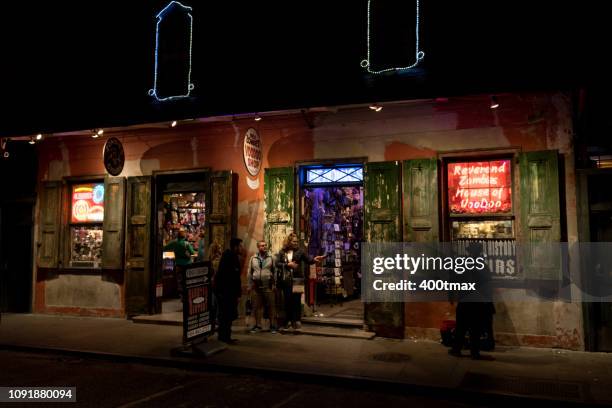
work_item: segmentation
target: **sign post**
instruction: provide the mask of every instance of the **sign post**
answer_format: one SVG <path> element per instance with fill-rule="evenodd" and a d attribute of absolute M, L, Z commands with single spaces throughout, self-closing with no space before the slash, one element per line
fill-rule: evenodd
<path fill-rule="evenodd" d="M 208 338 L 213 332 L 213 327 L 214 323 L 211 311 L 212 301 L 211 299 L 212 291 L 211 283 L 212 271 L 211 263 L 207 261 L 194 263 L 185 267 L 184 274 L 182 278 L 183 300 L 183 347 L 178 354 L 192 356 L 197 355 L 204 356 L 208 356 L 228 348 L 220 342 L 209 342 Z"/>

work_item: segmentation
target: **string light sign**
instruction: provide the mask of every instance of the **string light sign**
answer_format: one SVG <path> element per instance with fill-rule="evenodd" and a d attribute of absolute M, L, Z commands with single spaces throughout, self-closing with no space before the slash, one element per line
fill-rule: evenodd
<path fill-rule="evenodd" d="M 256 129 L 252 128 L 249 128 L 244 136 L 243 149 L 243 155 L 245 166 L 249 174 L 254 177 L 258 175 L 261 169 L 263 152 L 262 154 L 262 146 L 261 139 Z"/>
<path fill-rule="evenodd" d="M 415 68 L 423 59 L 425 54 L 420 48 L 420 4 L 419 0 L 391 2 L 380 0 L 368 0 L 367 7 L 367 58 L 361 61 L 361 67 L 371 74 L 382 74 L 392 72 L 404 72 Z"/>
<path fill-rule="evenodd" d="M 511 184 L 512 186 L 511 164 L 510 160 L 477 161 L 476 162 L 448 163 L 448 194 L 449 206 L 451 214 L 511 213 L 512 209 Z"/>
<path fill-rule="evenodd" d="M 193 23 L 192 8 L 177 1 L 172 1 L 157 14 L 155 51 L 154 58 L 154 80 L 153 87 L 147 93 L 158 101 L 169 101 L 189 97 L 195 85 L 191 82 L 192 64 L 192 45 Z"/>

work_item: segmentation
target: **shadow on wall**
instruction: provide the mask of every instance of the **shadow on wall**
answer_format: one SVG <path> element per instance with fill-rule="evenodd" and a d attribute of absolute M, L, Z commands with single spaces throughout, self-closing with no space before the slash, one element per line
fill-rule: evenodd
<path fill-rule="evenodd" d="M 268 152 L 268 167 L 274 167 L 291 166 L 297 161 L 308 160 L 314 158 L 314 145 L 312 132 L 308 130 L 302 130 L 294 132 L 287 132 L 279 139 L 272 144 Z"/>
<path fill-rule="evenodd" d="M 173 169 L 184 169 L 193 168 L 193 153 L 190 139 L 187 138 L 183 140 L 177 140 L 161 144 L 151 148 L 142 154 L 141 161 L 141 168 L 142 174 L 151 174 L 150 163 L 160 162 L 158 169 L 164 170 Z"/>

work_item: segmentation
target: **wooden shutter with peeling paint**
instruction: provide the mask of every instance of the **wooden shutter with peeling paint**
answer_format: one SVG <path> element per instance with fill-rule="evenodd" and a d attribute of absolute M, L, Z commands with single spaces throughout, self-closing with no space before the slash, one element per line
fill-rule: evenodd
<path fill-rule="evenodd" d="M 129 317 L 138 314 L 147 313 L 149 308 L 150 282 L 150 238 L 151 204 L 151 177 L 129 177 L 127 181 L 127 222 L 126 245 L 126 263 L 125 296 L 126 312 Z"/>
<path fill-rule="evenodd" d="M 439 218 L 438 203 L 438 182 L 437 159 L 424 159 L 408 160 L 403 162 L 403 202 L 404 242 L 439 242 L 439 229 L 438 222 Z"/>
<path fill-rule="evenodd" d="M 378 163 L 366 163 L 365 170 L 364 184 L 365 190 L 365 212 L 364 233 L 367 242 L 401 242 L 400 215 L 400 167 L 399 162 L 380 162 Z M 384 337 L 399 338 L 404 338 L 404 304 L 399 302 L 373 302 L 365 304 L 365 322 L 369 329 Z"/>
<path fill-rule="evenodd" d="M 209 242 L 215 241 L 225 249 L 229 248 L 229 242 L 232 236 L 236 235 L 236 221 L 234 207 L 234 189 L 232 175 L 232 171 L 218 171 L 210 173 L 209 184 L 210 187 L 206 205 L 208 212 Z"/>
<path fill-rule="evenodd" d="M 59 245 L 60 239 L 59 235 L 60 215 L 60 208 L 62 185 L 61 181 L 43 182 L 40 197 L 40 238 L 38 252 L 38 267 L 43 268 L 57 268 L 58 264 Z"/>
<path fill-rule="evenodd" d="M 264 179 L 265 203 L 265 239 L 270 249 L 271 253 L 276 254 L 281 249 L 283 241 L 288 234 L 294 231 L 294 227 L 295 175 L 293 167 L 286 167 L 282 168 L 277 168 L 265 169 Z"/>
<path fill-rule="evenodd" d="M 521 232 L 523 244 L 536 243 L 556 243 L 560 241 L 560 209 L 558 155 L 558 151 L 540 151 L 520 153 Z M 530 249 L 523 251 L 524 255 L 523 260 L 525 278 L 531 280 L 561 280 L 561 269 L 560 258 L 553 247 L 548 248 L 539 246 L 535 246 Z"/>
<path fill-rule="evenodd" d="M 108 269 L 119 270 L 123 268 L 124 242 L 125 195 L 125 179 L 122 177 L 107 177 L 105 179 L 105 195 L 104 199 L 105 211 L 103 225 L 102 269 Z"/>

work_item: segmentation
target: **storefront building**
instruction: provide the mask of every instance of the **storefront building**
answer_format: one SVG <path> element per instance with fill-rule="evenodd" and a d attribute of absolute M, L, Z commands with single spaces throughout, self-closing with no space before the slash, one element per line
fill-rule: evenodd
<path fill-rule="evenodd" d="M 275 252 L 289 232 L 295 231 L 312 255 L 328 254 L 324 265 L 308 269 L 304 302 L 308 306 L 317 303 L 317 297 L 359 297 L 359 242 L 424 242 L 453 241 L 458 247 L 471 240 L 479 240 L 500 255 L 490 264 L 494 278 L 510 283 L 502 290 L 510 294 L 530 272 L 513 264 L 513 247 L 520 241 L 575 242 L 577 238 L 576 198 L 570 97 L 561 93 L 499 95 L 500 108 L 491 110 L 488 96 L 469 96 L 447 100 L 387 103 L 378 113 L 365 106 L 341 107 L 264 115 L 261 121 L 243 117 L 190 121 L 175 127 L 145 127 L 107 131 L 97 140 L 80 134 L 47 138 L 39 147 L 39 183 L 34 303 L 35 312 L 121 317 L 162 311 L 162 299 L 173 294 L 172 281 L 163 271 L 169 269 L 162 248 L 182 227 L 197 247 L 199 233 L 203 231 L 207 250 L 213 240 L 224 247 L 233 234 L 243 239 L 249 254 L 255 253 L 257 240 L 265 239 Z M 495 330 L 498 343 L 576 349 L 584 348 L 582 311 L 580 303 L 544 302 L 517 303 L 508 301 L 496 303 Z M 441 321 L 454 317 L 454 307 L 446 302 L 365 304 L 364 325 L 382 336 L 438 339 Z M 119 177 L 106 176 L 100 153 L 109 134 L 121 140 L 125 153 L 125 166 Z M 254 127 L 261 140 L 261 164 L 245 158 L 244 136 Z"/>

